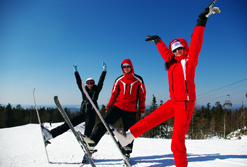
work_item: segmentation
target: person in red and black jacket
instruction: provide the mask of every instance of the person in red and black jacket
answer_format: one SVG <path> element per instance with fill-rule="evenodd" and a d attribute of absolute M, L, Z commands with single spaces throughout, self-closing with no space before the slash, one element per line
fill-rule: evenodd
<path fill-rule="evenodd" d="M 130 59 L 126 59 L 121 63 L 121 67 L 123 71 L 123 75 L 122 75 L 116 79 L 112 89 L 112 94 L 109 102 L 106 108 L 107 110 L 114 105 L 115 106 L 123 110 L 128 111 L 132 111 L 136 112 L 137 110 L 137 103 L 139 99 L 139 111 L 138 115 L 143 114 L 145 109 L 145 98 L 146 92 L 144 83 L 142 77 L 134 73 L 134 69 L 132 63 Z"/>
<path fill-rule="evenodd" d="M 134 68 L 130 59 L 125 59 L 121 64 L 121 68 L 124 74 L 117 78 L 114 83 L 110 100 L 106 108 L 107 110 L 106 114 L 104 118 L 105 122 L 108 124 L 114 125 L 115 122 L 121 118 L 122 118 L 123 125 L 124 130 L 128 130 L 130 127 L 136 123 L 136 115 L 140 117 L 144 116 L 145 106 L 146 92 L 144 82 L 141 76 L 134 73 Z M 97 145 L 99 141 L 105 133 L 106 129 L 102 122 L 97 124 L 90 136 L 91 141 L 86 140 L 87 144 L 88 142 L 89 149 L 93 149 L 96 144 Z M 133 146 L 133 142 L 125 147 L 126 154 L 127 158 L 132 151 Z M 137 115 L 136 113 L 139 106 L 139 112 Z M 93 143 L 94 146 L 90 147 Z"/>
<path fill-rule="evenodd" d="M 116 128 L 114 131 L 122 146 L 123 146 L 131 142 L 133 139 L 138 137 L 148 130 L 153 128 L 158 125 L 171 118 L 174 117 L 174 123 L 172 140 L 171 147 L 173 154 L 176 167 L 185 167 L 188 165 L 186 151 L 185 140 L 185 136 L 188 130 L 189 126 L 192 116 L 195 104 L 196 97 L 195 86 L 194 80 L 196 67 L 198 63 L 198 57 L 202 46 L 203 40 L 204 31 L 207 20 L 207 18 L 212 14 L 221 12 L 218 7 L 213 7 L 215 0 L 199 15 L 196 26 L 194 29 L 189 47 L 185 39 L 179 38 L 171 41 L 168 48 L 161 39 L 157 35 L 153 36 L 147 36 L 146 41 L 154 41 L 161 55 L 165 62 L 165 66 L 168 71 L 169 89 L 171 99 L 169 100 L 154 111 L 131 127 L 127 133 L 121 134 Z"/>

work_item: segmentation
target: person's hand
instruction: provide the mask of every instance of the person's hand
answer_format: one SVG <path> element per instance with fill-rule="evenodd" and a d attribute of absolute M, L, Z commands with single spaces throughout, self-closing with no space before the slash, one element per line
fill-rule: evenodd
<path fill-rule="evenodd" d="M 103 67 L 103 71 L 107 71 L 107 67 L 105 63 L 103 62 L 102 61 Z"/>
<path fill-rule="evenodd" d="M 73 65 L 74 71 L 75 73 L 77 71 L 77 67 L 78 63 L 75 64 L 77 65 Z"/>
<path fill-rule="evenodd" d="M 150 41 L 159 40 L 161 38 L 157 35 L 150 36 L 149 35 L 145 36 L 148 38 L 144 41 Z"/>
<path fill-rule="evenodd" d="M 221 13 L 221 9 L 218 7 L 214 7 L 214 5 L 216 2 L 216 0 L 213 0 L 210 5 L 206 8 L 204 10 L 199 16 L 199 18 L 203 19 L 207 18 L 211 15 L 217 13 Z"/>
<path fill-rule="evenodd" d="M 110 107 L 108 106 L 106 106 L 105 110 L 105 114 L 107 112 Z"/>
<path fill-rule="evenodd" d="M 145 112 L 143 111 L 139 111 L 138 114 L 138 118 L 144 118 L 145 116 Z"/>

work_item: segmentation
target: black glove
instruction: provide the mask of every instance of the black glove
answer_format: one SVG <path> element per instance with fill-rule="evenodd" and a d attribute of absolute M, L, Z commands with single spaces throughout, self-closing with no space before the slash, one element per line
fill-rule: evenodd
<path fill-rule="evenodd" d="M 145 36 L 148 38 L 144 41 L 154 41 L 156 45 L 159 41 L 160 43 L 160 37 L 156 35 L 151 36 L 147 35 L 149 36 Z"/>
<path fill-rule="evenodd" d="M 214 5 L 216 2 L 216 0 L 213 0 L 210 5 L 206 8 L 204 10 L 199 16 L 200 19 L 204 19 L 209 17 L 211 15 L 216 13 L 220 13 L 221 11 L 219 7 L 214 7 Z"/>

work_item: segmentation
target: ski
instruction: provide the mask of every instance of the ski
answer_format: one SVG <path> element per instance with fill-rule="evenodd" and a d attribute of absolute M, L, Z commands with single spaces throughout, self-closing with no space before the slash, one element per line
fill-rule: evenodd
<path fill-rule="evenodd" d="M 81 147 L 83 151 L 87 157 L 92 167 L 96 167 L 95 163 L 93 162 L 92 157 L 90 151 L 87 146 L 84 140 L 83 135 L 78 131 L 77 133 L 71 122 L 66 113 L 63 109 L 59 101 L 57 96 L 54 96 L 54 101 L 59 111 L 63 117 L 65 121 L 68 125 L 76 138 Z"/>
<path fill-rule="evenodd" d="M 50 143 L 46 143 L 44 139 L 43 130 L 42 131 L 43 127 L 39 114 L 36 103 L 35 96 L 35 87 L 33 91 L 33 96 L 35 107 L 36 112 L 38 120 L 40 127 L 42 138 L 44 146 L 47 159 L 48 163 L 50 163 L 47 151 L 46 146 L 46 145 Z"/>
<path fill-rule="evenodd" d="M 131 167 L 130 163 L 129 162 L 129 161 L 125 155 L 125 152 L 123 148 L 120 143 L 116 140 L 115 136 L 107 123 L 104 120 L 98 109 L 95 105 L 90 97 L 87 92 L 85 88 L 83 80 L 82 79 L 82 83 L 81 81 L 83 91 L 92 105 L 99 117 L 107 130 L 112 138 L 117 147 L 122 155 L 124 162 L 127 165 L 125 166 Z"/>

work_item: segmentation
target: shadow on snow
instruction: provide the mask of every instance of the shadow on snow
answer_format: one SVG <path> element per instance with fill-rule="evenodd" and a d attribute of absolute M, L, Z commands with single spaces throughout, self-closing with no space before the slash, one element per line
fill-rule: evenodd
<path fill-rule="evenodd" d="M 150 163 L 150 167 L 168 166 L 172 166 L 176 165 L 174 163 L 173 154 L 168 154 L 166 155 L 157 155 L 149 156 L 135 157 L 131 157 L 130 162 L 131 165 L 133 165 L 145 163 Z M 228 159 L 232 159 L 236 158 L 241 159 L 247 159 L 247 155 L 221 155 L 218 153 L 214 154 L 187 154 L 188 162 L 198 162 L 209 161 L 213 161 L 217 159 L 223 160 Z M 94 162 L 99 165 L 99 163 L 103 163 L 105 165 L 111 165 L 117 162 L 122 163 L 122 159 L 93 159 Z M 50 162 L 50 164 L 81 164 L 81 162 Z"/>
<path fill-rule="evenodd" d="M 149 163 L 151 164 L 150 167 L 167 166 L 172 166 L 176 165 L 174 163 L 173 154 L 169 154 L 167 155 L 155 155 L 151 156 L 135 157 L 131 157 L 130 161 L 131 165 L 139 164 L 144 163 Z M 247 155 L 221 155 L 218 153 L 214 154 L 187 154 L 188 162 L 195 162 L 212 161 L 218 159 L 223 160 L 228 159 L 232 159 L 236 158 L 241 159 L 247 159 Z"/>

